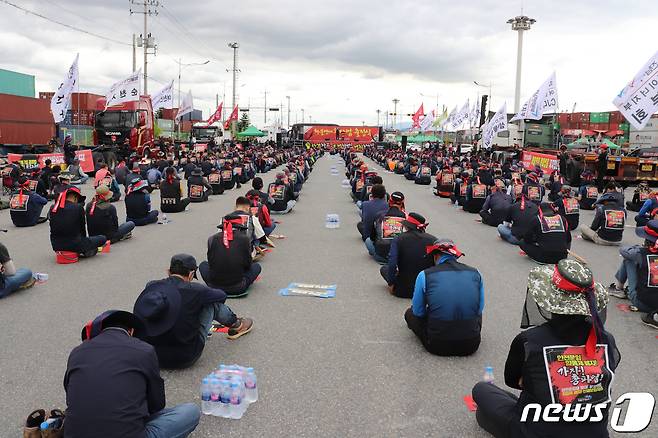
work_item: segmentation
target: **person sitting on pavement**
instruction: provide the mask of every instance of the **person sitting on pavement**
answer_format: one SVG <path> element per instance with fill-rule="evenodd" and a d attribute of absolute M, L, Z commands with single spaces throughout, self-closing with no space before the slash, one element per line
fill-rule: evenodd
<path fill-rule="evenodd" d="M 269 197 L 271 197 L 274 201 L 270 208 L 271 214 L 287 214 L 293 209 L 296 204 L 292 187 L 288 183 L 284 173 L 277 173 L 275 181 L 269 185 L 268 190 Z"/>
<path fill-rule="evenodd" d="M 78 158 L 75 158 L 72 164 L 67 168 L 67 172 L 71 175 L 71 184 L 80 185 L 84 185 L 88 181 L 89 177 L 82 169 Z"/>
<path fill-rule="evenodd" d="M 655 217 L 658 210 L 658 196 L 654 195 L 651 195 L 644 201 L 642 205 L 634 219 L 636 223 L 636 226 L 640 227 L 644 225 Z"/>
<path fill-rule="evenodd" d="M 523 188 L 523 192 L 528 200 L 538 205 L 542 203 L 543 198 L 545 194 L 545 188 L 539 183 L 539 179 L 538 174 L 534 172 L 530 172 L 526 177 L 526 180 Z"/>
<path fill-rule="evenodd" d="M 153 161 L 150 166 L 146 174 L 146 178 L 150 187 L 155 188 L 159 187 L 160 183 L 162 179 L 162 174 L 158 167 L 157 162 Z"/>
<path fill-rule="evenodd" d="M 386 212 L 389 208 L 389 206 L 385 199 L 386 195 L 386 190 L 384 186 L 380 184 L 376 184 L 371 190 L 370 199 L 362 204 L 361 213 L 362 220 L 357 223 L 357 229 L 361 235 L 361 237 L 364 242 L 369 238 L 373 238 L 375 235 L 375 220 Z"/>
<path fill-rule="evenodd" d="M 260 239 L 262 243 L 265 243 L 268 236 L 273 232 L 276 227 L 276 225 L 271 218 L 269 208 L 265 205 L 261 203 L 261 198 L 258 191 L 254 190 L 250 190 L 245 197 L 249 202 L 249 209 L 252 215 L 258 222 L 264 232 L 264 236 Z"/>
<path fill-rule="evenodd" d="M 239 215 L 228 215 L 223 218 L 222 224 L 218 226 L 221 230 L 208 238 L 207 247 L 207 261 L 202 262 L 199 266 L 199 271 L 204 281 L 209 287 L 222 289 L 231 297 L 246 296 L 249 288 L 259 275 L 262 269 L 258 263 L 254 263 L 252 257 L 252 243 L 250 238 L 247 234 L 247 227 Z"/>
<path fill-rule="evenodd" d="M 425 249 L 427 256 L 433 258 L 435 265 L 420 272 L 416 279 L 411 306 L 405 313 L 404 317 L 408 326 L 420 340 L 427 351 L 433 354 L 443 356 L 467 356 L 473 354 L 479 348 L 484 304 L 484 286 L 482 278 L 477 269 L 457 261 L 463 254 L 450 239 L 439 239 Z"/>
<path fill-rule="evenodd" d="M 142 179 L 141 175 L 141 171 L 138 162 L 134 162 L 131 170 L 126 176 L 124 181 L 125 193 L 127 195 L 130 189 L 130 186 L 136 182 Z"/>
<path fill-rule="evenodd" d="M 252 242 L 252 247 L 256 252 L 254 260 L 262 258 L 265 254 L 261 249 L 259 245 L 261 239 L 265 239 L 266 235 L 260 222 L 257 216 L 253 215 L 251 209 L 251 203 L 248 198 L 241 196 L 236 199 L 235 206 L 235 210 L 229 215 L 234 216 L 239 216 L 242 220 L 243 225 L 247 227 L 246 231 Z"/>
<path fill-rule="evenodd" d="M 46 222 L 48 218 L 40 216 L 44 207 L 49 201 L 30 189 L 30 181 L 22 176 L 19 180 L 19 189 L 11 195 L 9 204 L 11 221 L 17 227 L 29 227 Z"/>
<path fill-rule="evenodd" d="M 208 182 L 212 189 L 211 195 L 220 195 L 224 193 L 224 190 L 221 179 L 221 173 L 219 169 L 213 167 L 208 176 Z"/>
<path fill-rule="evenodd" d="M 73 187 L 71 183 L 71 175 L 67 172 L 58 172 L 53 175 L 54 179 L 53 184 L 53 193 L 55 196 L 55 198 L 58 198 L 60 194 L 68 190 L 69 188 Z"/>
<path fill-rule="evenodd" d="M 581 173 L 581 184 L 578 190 L 578 198 L 580 205 L 581 209 L 586 210 L 592 210 L 596 207 L 593 206 L 598 198 L 598 189 L 594 183 L 594 177 L 590 170 L 586 170 Z"/>
<path fill-rule="evenodd" d="M 375 219 L 375 235 L 367 238 L 364 243 L 369 254 L 380 264 L 387 264 L 388 260 L 391 243 L 393 239 L 402 233 L 404 228 L 402 222 L 406 217 L 404 199 L 404 195 L 400 192 L 393 192 L 389 198 L 389 209 L 381 215 Z"/>
<path fill-rule="evenodd" d="M 580 228 L 582 237 L 584 239 L 600 245 L 620 245 L 623 235 L 625 224 L 625 210 L 618 205 L 618 200 L 613 194 L 607 193 L 600 197 L 596 204 L 595 216 L 592 223 L 589 227 L 583 224 Z"/>
<path fill-rule="evenodd" d="M 560 260 L 566 258 L 571 245 L 572 240 L 567 220 L 560 214 L 554 204 L 550 203 L 542 203 L 539 207 L 537 214 L 519 245 L 522 251 L 531 259 L 541 264 L 556 263 Z"/>
<path fill-rule="evenodd" d="M 117 164 L 114 170 L 115 176 L 117 183 L 121 185 L 125 185 L 126 178 L 129 172 L 129 169 L 125 162 L 125 160 L 121 159 Z"/>
<path fill-rule="evenodd" d="M 23 290 L 32 287 L 36 282 L 30 269 L 24 268 L 19 268 L 17 269 L 10 255 L 8 250 L 4 244 L 0 243 L 0 299 L 5 297 L 19 290 Z"/>
<path fill-rule="evenodd" d="M 509 243 L 515 245 L 519 245 L 521 241 L 533 224 L 536 216 L 538 215 L 538 208 L 537 204 L 528 201 L 522 191 L 516 192 L 516 202 L 510 206 L 506 219 L 497 228 L 500 238 Z"/>
<path fill-rule="evenodd" d="M 94 184 L 94 188 L 97 188 L 101 185 L 106 185 L 112 192 L 112 197 L 109 202 L 117 202 L 121 197 L 121 190 L 119 184 L 107 167 L 108 164 L 102 163 L 99 170 L 96 172 Z"/>
<path fill-rule="evenodd" d="M 512 204 L 512 197 L 495 185 L 491 189 L 491 194 L 486 199 L 482 208 L 479 213 L 482 219 L 482 223 L 488 225 L 496 227 L 501 224 L 507 217 L 509 209 Z"/>
<path fill-rule="evenodd" d="M 128 221 L 121 225 L 118 224 L 118 216 L 115 206 L 110 203 L 113 195 L 108 187 L 104 185 L 100 185 L 96 190 L 96 194 L 92 201 L 87 204 L 86 209 L 86 218 L 89 235 L 104 235 L 113 243 L 128 239 L 132 237 L 132 232 L 135 227 L 135 223 Z"/>
<path fill-rule="evenodd" d="M 175 170 L 172 166 L 165 169 L 165 177 L 160 185 L 161 209 L 162 213 L 176 213 L 183 212 L 191 202 L 189 198 L 182 198 L 183 194 L 182 183 Z"/>
<path fill-rule="evenodd" d="M 427 223 L 425 218 L 419 214 L 411 212 L 402 223 L 404 231 L 391 242 L 387 266 L 381 266 L 380 273 L 389 286 L 389 290 L 392 295 L 402 298 L 412 298 L 415 282 L 418 275 L 423 270 L 433 266 L 433 260 L 426 256 L 426 247 L 432 245 L 437 238 L 426 232 Z"/>
<path fill-rule="evenodd" d="M 151 210 L 151 199 L 147 190 L 148 188 L 148 182 L 144 180 L 138 180 L 138 181 L 130 185 L 125 199 L 126 211 L 126 222 L 132 222 L 137 226 L 143 226 L 156 223 L 158 220 L 159 210 Z"/>
<path fill-rule="evenodd" d="M 645 226 L 636 228 L 636 235 L 644 239 L 643 245 L 624 246 L 620 248 L 619 252 L 622 257 L 622 262 L 615 275 L 616 281 L 609 286 L 609 294 L 619 299 L 627 299 L 631 301 L 630 310 L 647 313 L 642 319 L 644 323 L 658 329 L 658 323 L 656 319 L 658 308 L 658 276 L 656 278 L 658 257 L 658 220 L 651 220 Z"/>
<path fill-rule="evenodd" d="M 362 204 L 370 199 L 370 195 L 372 188 L 375 184 L 383 184 L 383 180 L 381 176 L 373 174 L 366 178 L 366 183 L 363 187 L 360 193 L 357 194 L 357 198 L 356 205 L 359 210 L 362 208 Z"/>
<path fill-rule="evenodd" d="M 146 335 L 143 339 L 155 348 L 160 367 L 170 369 L 179 369 L 191 367 L 201 355 L 214 321 L 228 328 L 228 339 L 236 339 L 250 332 L 254 322 L 248 318 L 238 318 L 225 303 L 227 296 L 225 292 L 219 289 L 214 289 L 194 281 L 198 269 L 195 257 L 187 254 L 176 254 L 171 258 L 167 279 L 150 281 L 135 302 L 133 312 L 144 322 Z"/>
<path fill-rule="evenodd" d="M 639 212 L 644 205 L 646 201 L 652 197 L 652 192 L 647 182 L 642 180 L 638 185 L 635 190 L 631 201 L 626 201 L 626 209 L 629 211 Z"/>
<path fill-rule="evenodd" d="M 463 210 L 469 213 L 479 213 L 482 209 L 488 195 L 488 186 L 482 182 L 479 176 L 471 180 L 467 187 L 465 199 L 463 206 Z"/>
<path fill-rule="evenodd" d="M 187 180 L 188 190 L 188 195 L 191 202 L 198 203 L 208 201 L 210 195 L 213 189 L 206 177 L 203 176 L 203 172 L 201 168 L 197 167 L 191 172 L 190 176 Z"/>
<path fill-rule="evenodd" d="M 125 311 L 109 310 L 101 314 L 82 328 L 82 343 L 70 352 L 64 379 L 67 405 L 65 427 L 66 437 L 92 437 L 101 435 L 105 438 L 156 438 L 187 437 L 198 426 L 201 412 L 194 402 L 166 408 L 164 382 L 160 375 L 157 356 L 153 347 L 139 338 L 144 336 L 143 323 L 133 314 Z"/>
<path fill-rule="evenodd" d="M 607 420 L 613 374 L 621 360 L 614 337 L 604 329 L 600 314 L 605 311 L 609 298 L 605 289 L 600 283 L 594 283 L 591 269 L 575 260 L 564 259 L 556 265 L 537 267 L 530 271 L 525 309 L 521 329 L 531 328 L 518 334 L 511 344 L 504 371 L 506 386 L 522 392 L 518 396 L 502 389 L 489 382 L 478 382 L 472 390 L 472 397 L 477 405 L 476 418 L 478 425 L 496 438 L 519 437 L 608 437 Z M 569 422 L 559 419 L 554 422 L 538 421 L 543 408 L 557 404 L 584 407 L 585 418 L 578 422 Z M 589 408 L 600 403 L 605 403 L 602 413 L 604 418 L 595 421 L 597 410 Z M 574 366 L 569 363 L 571 357 L 587 360 L 588 366 Z M 530 409 L 527 421 L 521 421 L 523 413 L 534 403 L 541 405 L 541 410 Z"/>
<path fill-rule="evenodd" d="M 549 181 L 545 186 L 549 189 L 548 200 L 551 202 L 557 202 L 560 192 L 562 188 L 566 183 L 565 179 L 558 170 L 554 170 L 551 174 Z"/>
<path fill-rule="evenodd" d="M 569 230 L 572 231 L 577 230 L 579 226 L 580 210 L 580 206 L 577 199 L 572 196 L 572 188 L 568 185 L 563 185 L 556 197 L 555 205 L 557 205 L 560 214 L 566 218 L 569 225 Z"/>
<path fill-rule="evenodd" d="M 256 176 L 252 181 L 252 190 L 248 191 L 248 195 L 251 193 L 256 193 L 259 195 L 261 203 L 269 208 L 275 201 L 266 193 L 262 191 L 264 186 L 262 178 Z"/>
<path fill-rule="evenodd" d="M 92 257 L 98 253 L 98 248 L 104 245 L 107 241 L 107 237 L 103 235 L 95 235 L 87 237 L 86 222 L 84 207 L 85 198 L 77 187 L 71 187 L 60 194 L 58 198 L 51 207 L 49 212 L 50 230 L 50 239 L 53 251 L 67 251 L 74 252 L 84 257 Z"/>

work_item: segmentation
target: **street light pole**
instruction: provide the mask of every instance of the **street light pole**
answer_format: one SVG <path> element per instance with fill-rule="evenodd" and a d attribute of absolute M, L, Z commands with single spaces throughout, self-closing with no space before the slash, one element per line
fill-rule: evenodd
<path fill-rule="evenodd" d="M 286 96 L 288 106 L 287 117 L 287 124 L 289 130 L 290 128 L 290 96 Z"/>
<path fill-rule="evenodd" d="M 208 64 L 211 60 L 206 60 L 205 62 L 199 63 L 193 63 L 183 64 L 181 58 L 179 58 L 178 61 L 174 61 L 179 65 L 178 76 L 178 92 L 177 94 L 178 98 L 177 109 L 180 110 L 181 98 L 181 77 L 182 67 L 196 66 L 200 66 Z M 179 122 L 177 131 L 180 138 L 180 124 Z"/>
<path fill-rule="evenodd" d="M 302 125 L 305 121 L 305 115 L 303 107 L 301 110 L 302 118 Z"/>
<path fill-rule="evenodd" d="M 393 128 L 395 128 L 396 121 L 397 117 L 397 105 L 400 101 L 399 99 L 395 98 L 394 98 L 392 102 L 394 103 L 394 107 L 393 122 Z"/>
<path fill-rule="evenodd" d="M 517 51 L 516 82 L 515 89 L 514 114 L 517 114 L 520 109 L 520 98 L 521 86 L 522 66 L 523 44 L 523 35 L 524 31 L 529 31 L 536 20 L 523 15 L 508 19 L 507 23 L 512 25 L 512 30 L 518 32 Z M 521 133 L 521 147 L 524 143 L 523 134 L 524 128 L 524 124 L 523 120 L 519 120 L 519 129 Z"/>
<path fill-rule="evenodd" d="M 380 124 L 380 116 L 381 110 L 379 109 L 376 110 L 377 116 L 377 126 L 381 125 Z"/>

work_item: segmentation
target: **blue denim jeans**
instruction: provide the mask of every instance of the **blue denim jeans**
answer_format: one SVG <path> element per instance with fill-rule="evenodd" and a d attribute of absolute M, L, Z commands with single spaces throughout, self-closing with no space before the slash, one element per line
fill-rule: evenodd
<path fill-rule="evenodd" d="M 0 298 L 4 298 L 17 290 L 18 288 L 32 277 L 32 271 L 28 269 L 24 268 L 19 268 L 14 275 L 10 276 L 5 276 L 5 283 L 4 288 L 0 289 Z"/>
<path fill-rule="evenodd" d="M 272 223 L 272 225 L 268 227 L 264 226 L 263 227 L 263 231 L 264 231 L 266 236 L 268 236 L 273 232 L 276 227 L 276 223 Z"/>
<path fill-rule="evenodd" d="M 209 304 L 203 307 L 199 316 L 200 328 L 200 335 L 203 343 L 207 341 L 207 336 L 212 326 L 213 320 L 223 325 L 228 327 L 232 325 L 237 321 L 237 317 L 227 305 L 217 302 L 215 303 Z"/>
<path fill-rule="evenodd" d="M 367 238 L 364 242 L 369 254 L 379 263 L 386 263 L 388 262 L 387 258 L 385 258 L 377 254 L 376 251 L 374 243 L 370 238 Z"/>
<path fill-rule="evenodd" d="M 520 241 L 512 234 L 511 227 L 509 227 L 504 224 L 500 224 L 497 228 L 498 232 L 502 239 L 513 245 L 519 245 Z"/>
<path fill-rule="evenodd" d="M 642 312 L 651 312 L 652 310 L 642 303 L 637 297 L 637 289 L 638 279 L 636 266 L 632 261 L 624 259 L 615 275 L 615 277 L 622 286 L 627 282 L 628 290 L 628 299 Z"/>
<path fill-rule="evenodd" d="M 200 411 L 198 405 L 191 403 L 187 403 L 164 409 L 152 415 L 148 418 L 145 426 L 147 438 L 183 438 L 187 437 L 194 431 L 198 424 L 200 419 Z"/>

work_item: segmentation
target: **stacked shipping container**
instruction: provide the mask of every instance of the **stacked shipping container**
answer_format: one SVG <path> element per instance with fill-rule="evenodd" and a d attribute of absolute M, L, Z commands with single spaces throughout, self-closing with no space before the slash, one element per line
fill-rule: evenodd
<path fill-rule="evenodd" d="M 0 144 L 47 144 L 51 138 L 55 136 L 55 128 L 50 110 L 50 105 L 49 101 L 34 98 L 18 96 L 7 94 L 0 94 Z"/>

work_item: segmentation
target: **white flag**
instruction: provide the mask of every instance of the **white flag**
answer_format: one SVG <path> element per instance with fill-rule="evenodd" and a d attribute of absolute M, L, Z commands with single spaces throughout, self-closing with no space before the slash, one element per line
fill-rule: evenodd
<path fill-rule="evenodd" d="M 173 100 L 173 86 L 174 82 L 172 79 L 171 83 L 152 95 L 151 98 L 153 110 L 155 112 L 162 108 L 172 108 Z"/>
<path fill-rule="evenodd" d="M 432 110 L 432 112 L 423 118 L 420 123 L 420 131 L 423 132 L 428 131 L 432 125 L 435 119 L 435 110 Z"/>
<path fill-rule="evenodd" d="M 141 69 L 132 74 L 127 78 L 112 85 L 112 86 L 106 95 L 106 109 L 111 106 L 130 101 L 136 101 L 140 99 L 141 79 Z"/>
<path fill-rule="evenodd" d="M 193 111 L 193 99 L 191 90 L 189 90 L 188 93 L 183 99 L 181 103 L 180 107 L 176 116 L 176 119 L 180 119 L 183 116 Z"/>
<path fill-rule="evenodd" d="M 510 121 L 522 120 L 523 119 L 540 120 L 544 114 L 558 111 L 558 99 L 555 71 L 541 86 L 523 106 L 519 112 Z"/>
<path fill-rule="evenodd" d="M 614 104 L 631 124 L 638 130 L 643 129 L 652 116 L 658 109 L 658 53 L 656 53 L 643 67 L 628 85 L 626 85 L 613 101 Z"/>
<path fill-rule="evenodd" d="M 450 112 L 448 116 L 444 121 L 441 126 L 442 130 L 447 126 L 449 125 L 453 125 L 453 121 L 457 115 L 458 109 L 456 105 L 453 110 Z"/>
<path fill-rule="evenodd" d="M 78 82 L 78 64 L 79 54 L 77 54 L 75 59 L 69 70 L 67 75 L 63 82 L 61 83 L 51 100 L 51 111 L 55 123 L 60 123 L 64 120 L 70 105 L 71 94 Z"/>
<path fill-rule="evenodd" d="M 461 109 L 457 114 L 452 122 L 453 128 L 457 129 L 468 119 L 470 110 L 470 104 L 468 99 L 464 105 L 463 105 Z"/>
<path fill-rule="evenodd" d="M 471 126 L 476 126 L 479 122 L 480 114 L 480 110 L 479 103 L 477 100 L 474 104 L 469 116 L 469 122 Z"/>
<path fill-rule="evenodd" d="M 489 149 L 492 147 L 494 136 L 499 132 L 508 130 L 508 124 L 506 108 L 506 102 L 501 109 L 496 113 L 488 123 L 484 126 L 482 136 L 482 149 Z"/>

